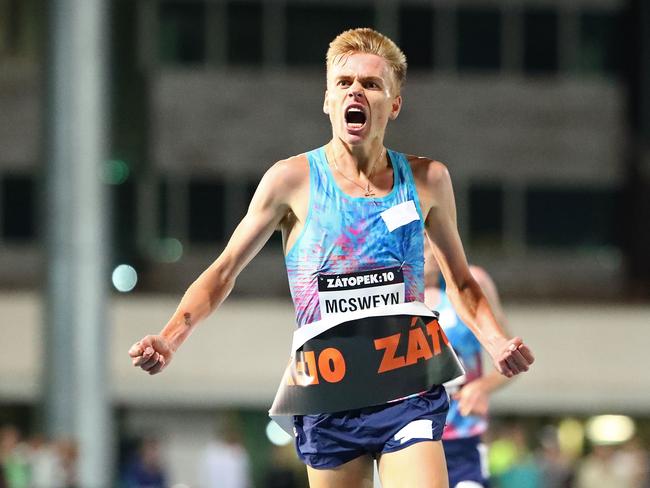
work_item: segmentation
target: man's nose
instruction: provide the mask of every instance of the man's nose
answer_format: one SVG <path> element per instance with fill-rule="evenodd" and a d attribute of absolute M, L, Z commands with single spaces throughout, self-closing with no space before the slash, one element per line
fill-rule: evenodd
<path fill-rule="evenodd" d="M 350 89 L 348 93 L 348 96 L 351 98 L 357 99 L 358 98 L 363 98 L 363 91 L 360 89 L 356 90 L 352 89 Z"/>
<path fill-rule="evenodd" d="M 360 82 L 355 81 L 350 87 L 348 92 L 348 96 L 352 98 L 359 98 L 363 96 L 363 87 Z"/>

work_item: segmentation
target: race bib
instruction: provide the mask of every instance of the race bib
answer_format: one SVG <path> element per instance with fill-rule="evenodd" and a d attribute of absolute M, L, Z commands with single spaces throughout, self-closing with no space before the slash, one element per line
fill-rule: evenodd
<path fill-rule="evenodd" d="M 323 318 L 337 314 L 351 313 L 366 310 L 373 308 L 395 305 L 405 302 L 405 290 L 403 270 L 399 267 L 389 268 L 344 274 L 335 274 L 331 275 L 321 274 L 318 279 L 318 292 L 321 314 Z"/>

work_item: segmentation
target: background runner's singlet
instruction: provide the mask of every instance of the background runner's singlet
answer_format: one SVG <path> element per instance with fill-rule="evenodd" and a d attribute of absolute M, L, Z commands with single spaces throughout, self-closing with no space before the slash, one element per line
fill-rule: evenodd
<path fill-rule="evenodd" d="M 403 154 L 387 150 L 393 169 L 393 189 L 387 196 L 373 198 L 348 196 L 337 185 L 327 160 L 324 147 L 307 152 L 310 172 L 310 199 L 308 213 L 302 232 L 285 257 L 289 283 L 299 326 L 311 323 L 330 315 L 363 310 L 369 308 L 413 301 L 423 301 L 424 293 L 423 266 L 423 219 L 410 165 Z"/>
<path fill-rule="evenodd" d="M 446 293 L 446 285 L 441 276 L 440 281 L 440 296 L 439 303 L 433 309 L 439 312 L 439 322 L 465 369 L 466 383 L 481 377 L 483 373 L 482 366 L 482 347 L 472 332 L 462 321 L 455 311 Z M 445 428 L 443 435 L 443 440 L 450 440 L 475 436 L 483 434 L 487 427 L 486 418 L 479 416 L 461 416 L 457 400 L 451 400 Z"/>

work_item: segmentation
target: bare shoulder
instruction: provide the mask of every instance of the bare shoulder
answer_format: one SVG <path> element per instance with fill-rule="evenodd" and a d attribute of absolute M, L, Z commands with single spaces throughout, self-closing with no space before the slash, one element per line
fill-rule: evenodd
<path fill-rule="evenodd" d="M 282 185 L 289 186 L 293 186 L 301 183 L 308 179 L 309 175 L 309 164 L 306 154 L 300 154 L 289 158 L 278 161 L 270 167 L 265 176 L 275 181 Z"/>
<path fill-rule="evenodd" d="M 410 164 L 423 212 L 426 216 L 432 208 L 438 208 L 442 206 L 448 206 L 448 202 L 453 198 L 453 191 L 451 188 L 451 181 L 448 169 L 442 162 L 425 157 L 408 155 L 407 158 Z"/>
<path fill-rule="evenodd" d="M 407 157 L 417 185 L 422 184 L 429 186 L 435 185 L 441 182 L 449 179 L 449 173 L 445 164 L 439 161 L 426 157 L 412 155 L 408 155 Z"/>
<path fill-rule="evenodd" d="M 259 184 L 257 192 L 263 195 L 267 195 L 275 200 L 280 200 L 286 202 L 290 200 L 299 192 L 303 191 L 309 185 L 309 164 L 306 155 L 302 154 L 285 159 L 276 162 L 266 171 Z"/>

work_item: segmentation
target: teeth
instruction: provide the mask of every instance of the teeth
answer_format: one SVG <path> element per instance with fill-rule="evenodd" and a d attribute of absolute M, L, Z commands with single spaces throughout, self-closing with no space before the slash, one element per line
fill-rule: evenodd
<path fill-rule="evenodd" d="M 356 107 L 352 107 L 348 109 L 348 112 L 360 112 L 361 114 L 362 110 Z"/>

